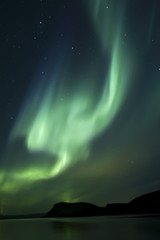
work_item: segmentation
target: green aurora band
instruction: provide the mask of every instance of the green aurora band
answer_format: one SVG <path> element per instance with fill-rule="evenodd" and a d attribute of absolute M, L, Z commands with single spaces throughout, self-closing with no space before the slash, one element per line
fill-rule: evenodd
<path fill-rule="evenodd" d="M 9 180 L 2 185 L 1 191 L 10 192 L 21 187 L 21 182 L 32 182 L 42 179 L 53 178 L 78 161 L 87 159 L 91 148 L 91 144 L 94 138 L 101 134 L 104 130 L 106 131 L 118 113 L 126 97 L 130 85 L 130 77 L 132 73 L 132 61 L 130 51 L 128 46 L 123 47 L 121 37 L 124 25 L 122 16 L 119 16 L 114 13 L 115 9 L 106 14 L 107 9 L 104 8 L 104 1 L 93 0 L 85 2 L 87 8 L 101 47 L 106 60 L 106 73 L 102 92 L 97 99 L 97 92 L 96 65 L 88 75 L 93 84 L 83 84 L 84 78 L 80 87 L 79 84 L 69 96 L 66 95 L 67 89 L 67 71 L 61 71 L 61 74 L 54 74 L 46 88 L 41 81 L 34 94 L 29 100 L 19 116 L 10 137 L 10 142 L 18 138 L 26 136 L 26 146 L 29 152 L 35 152 L 43 151 L 53 156 L 53 164 L 50 170 L 44 168 L 40 166 L 31 166 L 26 168 L 11 172 Z M 62 81 L 57 91 L 54 85 L 55 80 Z M 74 80 L 81 82 L 79 72 Z M 4 177 L 4 172 L 1 172 L 0 176 L 1 182 Z M 61 96 L 66 96 L 61 102 Z M 110 62 L 107 61 L 109 55 Z"/>

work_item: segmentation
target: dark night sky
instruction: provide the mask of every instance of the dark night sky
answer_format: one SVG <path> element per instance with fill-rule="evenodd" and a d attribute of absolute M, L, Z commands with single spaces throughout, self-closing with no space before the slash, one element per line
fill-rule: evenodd
<path fill-rule="evenodd" d="M 42 212 L 51 208 L 53 204 L 59 201 L 89 201 L 96 204 L 103 205 L 110 202 L 126 202 L 137 196 L 160 188 L 160 178 L 159 174 L 160 164 L 160 109 L 159 105 L 160 99 L 160 1 L 156 0 L 53 0 L 39 0 L 31 1 L 21 0 L 11 1 L 0 1 L 0 51 L 1 55 L 0 86 L 0 140 L 1 144 L 0 151 L 0 214 Z"/>

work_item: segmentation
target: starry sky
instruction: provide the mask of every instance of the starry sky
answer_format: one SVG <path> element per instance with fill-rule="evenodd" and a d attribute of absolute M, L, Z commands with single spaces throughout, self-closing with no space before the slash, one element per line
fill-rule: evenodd
<path fill-rule="evenodd" d="M 0 188 L 0 214 L 12 214 L 46 212 L 57 202 L 62 201 L 72 202 L 81 201 L 88 201 L 101 206 L 114 202 L 127 202 L 137 196 L 160 188 L 160 146 L 160 30 L 159 26 L 160 16 L 160 0 L 154 0 L 53 0 L 37 0 L 33 1 L 21 0 L 11 1 L 0 1 L 0 51 L 1 55 L 0 86 Z"/>

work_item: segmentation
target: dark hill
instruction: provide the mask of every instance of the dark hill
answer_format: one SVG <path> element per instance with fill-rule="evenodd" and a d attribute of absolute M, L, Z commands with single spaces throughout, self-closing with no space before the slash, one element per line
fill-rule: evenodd
<path fill-rule="evenodd" d="M 95 205 L 88 203 L 81 202 L 75 203 L 67 203 L 63 202 L 55 204 L 51 210 L 47 213 L 45 217 L 71 217 L 92 216 L 112 215 L 127 214 L 160 214 L 160 190 L 155 192 L 154 192 L 143 195 L 132 200 L 131 202 L 127 203 L 123 203 L 107 204 L 106 207 L 99 207 Z"/>
<path fill-rule="evenodd" d="M 104 209 L 106 208 L 99 207 L 95 205 L 88 203 L 82 202 L 74 203 L 70 203 L 63 202 L 55 204 L 53 208 L 46 214 L 46 217 L 74 217 L 87 216 L 91 216 L 104 215 Z"/>
<path fill-rule="evenodd" d="M 128 205 L 131 210 L 135 213 L 160 213 L 160 190 L 155 192 L 154 192 L 143 195 L 132 200 Z"/>
<path fill-rule="evenodd" d="M 160 190 L 158 191 L 157 191 L 140 196 L 134 199 L 128 203 L 120 204 L 110 204 L 106 205 L 106 215 L 110 215 L 125 214 L 159 214 L 160 212 Z"/>

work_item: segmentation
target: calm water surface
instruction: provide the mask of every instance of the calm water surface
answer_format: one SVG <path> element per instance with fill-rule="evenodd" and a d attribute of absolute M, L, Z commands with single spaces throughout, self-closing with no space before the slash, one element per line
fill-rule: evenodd
<path fill-rule="evenodd" d="M 16 220 L 0 220 L 0 240 L 51 240 L 89 240 L 93 239 L 98 240 L 102 239 L 109 240 L 109 239 L 114 240 L 114 239 L 121 240 L 160 240 L 160 217 L 151 218 L 153 217 L 145 218 L 137 218 L 115 217 L 89 217 L 85 218 L 77 218 L 55 219 L 52 218 L 48 219 L 38 219 Z"/>

